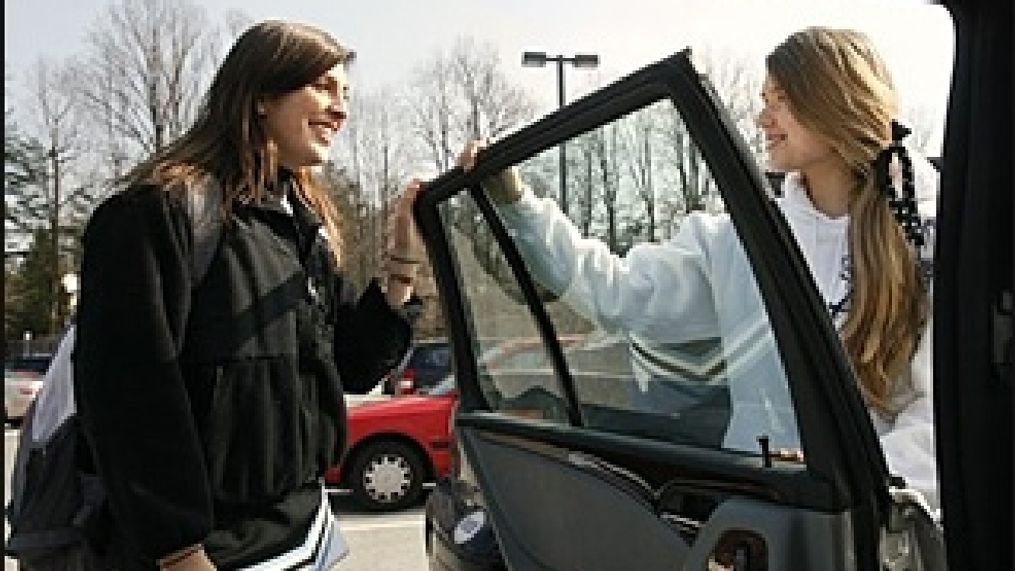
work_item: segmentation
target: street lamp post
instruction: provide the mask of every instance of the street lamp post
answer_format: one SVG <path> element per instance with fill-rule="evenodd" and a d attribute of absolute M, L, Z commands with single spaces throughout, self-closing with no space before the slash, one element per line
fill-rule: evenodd
<path fill-rule="evenodd" d="M 564 63 L 570 63 L 577 68 L 596 68 L 599 64 L 599 56 L 595 54 L 576 54 L 572 56 L 556 55 L 551 57 L 544 52 L 535 52 L 527 51 L 523 53 L 522 65 L 532 67 L 543 67 L 548 62 L 555 62 L 557 66 L 558 107 L 564 107 L 565 100 Z M 563 213 L 568 214 L 566 148 L 565 143 L 562 142 L 559 147 L 560 173 L 560 206 Z"/>

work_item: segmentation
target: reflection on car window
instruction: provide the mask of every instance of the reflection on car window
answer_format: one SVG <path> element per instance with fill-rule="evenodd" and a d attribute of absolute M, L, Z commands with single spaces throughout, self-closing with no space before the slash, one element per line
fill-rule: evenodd
<path fill-rule="evenodd" d="M 415 349 L 410 360 L 410 365 L 415 368 L 439 368 L 448 367 L 450 363 L 450 350 L 445 346 L 422 346 Z"/>
<path fill-rule="evenodd" d="M 546 368 L 550 367 L 545 354 L 541 349 L 541 345 L 536 345 L 534 348 L 511 355 L 507 356 L 496 364 L 503 369 L 533 369 Z"/>
<path fill-rule="evenodd" d="M 433 387 L 421 389 L 422 394 L 425 394 L 433 396 L 443 396 L 452 393 L 456 388 L 454 375 L 448 375 Z"/>
<path fill-rule="evenodd" d="M 45 374 L 52 358 L 50 355 L 41 355 L 37 356 L 17 357 L 8 359 L 4 364 L 5 371 L 12 372 L 22 372 L 33 373 L 41 375 Z"/>
<path fill-rule="evenodd" d="M 517 167 L 530 192 L 520 201 L 497 209 L 534 279 L 564 349 L 586 426 L 594 429 L 680 443 L 759 453 L 758 437 L 765 435 L 775 447 L 799 448 L 796 420 L 785 376 L 766 311 L 744 251 L 708 167 L 671 102 L 662 101 L 568 142 L 568 215 L 562 213 L 556 199 L 559 179 L 559 154 L 552 148 Z M 442 214 L 452 230 L 452 247 L 478 348 L 488 349 L 481 337 L 506 339 L 516 347 L 481 364 L 481 385 L 492 410 L 547 422 L 567 422 L 562 391 L 519 288 L 482 215 L 466 195 L 445 203 Z"/>

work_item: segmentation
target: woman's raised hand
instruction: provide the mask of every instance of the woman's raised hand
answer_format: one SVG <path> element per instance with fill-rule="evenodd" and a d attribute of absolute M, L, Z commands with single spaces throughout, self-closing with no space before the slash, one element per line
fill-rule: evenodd
<path fill-rule="evenodd" d="M 392 222 L 391 241 L 389 248 L 389 254 L 397 259 L 412 260 L 417 262 L 421 261 L 424 254 L 421 238 L 415 225 L 412 212 L 413 205 L 417 196 L 423 187 L 422 181 L 415 177 L 406 186 L 396 203 Z"/>
<path fill-rule="evenodd" d="M 424 256 L 424 248 L 413 218 L 412 208 L 418 193 L 423 189 L 423 183 L 418 179 L 412 179 L 397 200 L 391 224 L 390 240 L 387 249 L 385 264 L 385 269 L 388 275 L 388 284 L 386 295 L 389 304 L 393 307 L 399 307 L 410 298 L 418 271 Z"/>
<path fill-rule="evenodd" d="M 522 195 L 521 181 L 516 168 L 512 167 L 484 180 L 482 184 L 490 197 L 496 204 L 508 204 L 518 201 Z M 459 157 L 458 166 L 468 171 L 474 167 L 478 154 L 487 147 L 487 142 L 482 140 L 468 142 Z"/>

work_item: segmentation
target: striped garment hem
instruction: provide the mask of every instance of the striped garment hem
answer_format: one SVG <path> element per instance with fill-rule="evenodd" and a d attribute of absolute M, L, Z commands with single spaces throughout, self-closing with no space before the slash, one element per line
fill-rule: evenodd
<path fill-rule="evenodd" d="M 322 487 L 322 496 L 320 506 L 303 543 L 289 551 L 262 562 L 243 568 L 244 571 L 328 571 L 347 555 L 349 549 L 346 541 L 340 530 L 338 521 L 332 511 L 328 499 Z"/>

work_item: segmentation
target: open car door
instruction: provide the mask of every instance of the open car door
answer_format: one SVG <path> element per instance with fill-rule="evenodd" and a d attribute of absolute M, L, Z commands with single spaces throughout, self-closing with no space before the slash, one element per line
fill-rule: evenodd
<path fill-rule="evenodd" d="M 880 569 L 883 562 L 901 565 L 919 549 L 897 533 L 883 455 L 837 334 L 768 185 L 723 106 L 686 51 L 649 66 L 558 111 L 489 147 L 468 174 L 456 168 L 432 182 L 417 202 L 416 215 L 431 256 L 452 339 L 460 398 L 455 430 L 480 486 L 503 557 L 509 568 L 529 570 L 706 569 L 715 564 L 738 569 Z M 521 373 L 480 358 L 502 344 L 521 342 L 542 347 L 546 367 Z M 494 205 L 480 182 L 508 167 L 516 167 L 533 194 L 513 205 Z M 556 193 L 558 145 L 567 145 L 570 223 L 540 196 Z M 802 450 L 804 460 L 783 460 L 780 449 Z M 667 274 L 662 288 L 654 275 Z"/>
<path fill-rule="evenodd" d="M 1015 430 L 1015 286 L 1015 254 L 1013 160 L 1013 3 L 970 0 L 945 1 L 955 25 L 955 57 L 945 135 L 934 288 L 936 405 L 938 456 L 949 568 L 966 570 L 1013 569 L 1013 512 L 1013 434 Z"/>

